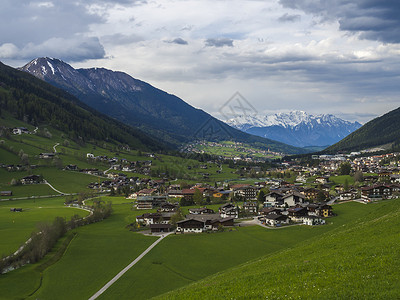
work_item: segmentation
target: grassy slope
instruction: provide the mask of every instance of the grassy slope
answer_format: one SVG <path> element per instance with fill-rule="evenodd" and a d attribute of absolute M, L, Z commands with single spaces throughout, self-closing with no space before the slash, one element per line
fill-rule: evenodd
<path fill-rule="evenodd" d="M 2 241 L 0 245 L 0 255 L 7 255 L 17 250 L 20 245 L 27 240 L 38 222 L 53 221 L 54 218 L 58 216 L 64 217 L 68 219 L 75 214 L 82 216 L 89 214 L 85 211 L 79 209 L 63 207 L 63 203 L 64 199 L 57 198 L 55 199 L 27 200 L 8 201 L 0 202 L 0 240 Z M 13 207 L 23 208 L 23 212 L 19 213 L 9 211 Z"/>
<path fill-rule="evenodd" d="M 297 247 L 289 249 L 210 277 L 179 290 L 164 295 L 159 298 L 168 299 L 214 299 L 218 298 L 295 299 L 363 299 L 367 298 L 382 299 L 394 299 L 400 297 L 400 287 L 398 283 L 398 278 L 400 263 L 400 255 L 398 251 L 398 242 L 400 235 L 400 204 L 399 199 L 378 204 L 365 205 L 372 209 L 363 219 L 343 225 L 313 241 L 304 243 Z"/>
<path fill-rule="evenodd" d="M 130 270 L 108 290 L 103 294 L 102 299 L 145 299 L 188 284 L 214 274 L 265 255 L 272 254 L 293 247 L 307 239 L 314 239 L 324 233 L 349 222 L 353 217 L 357 218 L 369 213 L 374 207 L 356 203 L 348 203 L 335 208 L 339 216 L 329 220 L 329 225 L 316 227 L 298 226 L 275 230 L 266 229 L 261 227 L 248 227 L 224 233 L 210 234 L 178 235 L 169 237 L 154 249 L 137 264 L 134 268 Z"/>

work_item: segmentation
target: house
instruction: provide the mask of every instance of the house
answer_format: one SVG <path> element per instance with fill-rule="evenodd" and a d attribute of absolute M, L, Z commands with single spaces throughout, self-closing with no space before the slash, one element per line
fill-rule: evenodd
<path fill-rule="evenodd" d="M 339 200 L 344 201 L 349 200 L 353 200 L 357 198 L 358 197 L 358 193 L 357 190 L 353 190 L 353 189 L 348 191 L 344 191 L 340 193 L 339 194 Z"/>
<path fill-rule="evenodd" d="M 363 200 L 368 201 L 378 200 L 391 198 L 393 191 L 391 186 L 389 185 L 379 184 L 373 186 L 365 187 L 361 189 L 361 196 Z"/>
<path fill-rule="evenodd" d="M 200 233 L 209 230 L 217 230 L 221 226 L 234 226 L 234 218 L 222 218 L 217 214 L 207 214 L 209 215 L 203 214 L 205 215 L 187 215 L 187 219 L 177 222 L 177 227 L 176 231 L 183 233 Z"/>
<path fill-rule="evenodd" d="M 332 207 L 329 205 L 325 203 L 318 203 L 314 204 L 311 204 L 307 205 L 308 215 L 310 216 L 327 217 L 332 216 Z"/>
<path fill-rule="evenodd" d="M 257 198 L 257 192 L 258 192 L 256 188 L 251 186 L 243 186 L 245 187 L 241 187 L 234 190 L 234 196 L 238 197 L 242 197 L 245 201 L 253 200 L 256 200 Z"/>
<path fill-rule="evenodd" d="M 22 212 L 23 209 L 21 208 L 10 208 L 10 211 L 13 212 Z"/>
<path fill-rule="evenodd" d="M 329 181 L 329 177 L 325 177 L 321 176 L 316 178 L 315 177 L 315 182 L 318 183 L 323 184 L 327 184 Z"/>
<path fill-rule="evenodd" d="M 195 215 L 206 214 L 214 214 L 215 212 L 211 209 L 204 207 L 202 208 L 190 208 L 189 210 L 189 214 Z"/>
<path fill-rule="evenodd" d="M 158 207 L 162 204 L 166 202 L 167 202 L 167 196 L 138 196 L 136 202 L 137 202 L 136 207 L 138 209 L 153 209 L 154 207 Z"/>
<path fill-rule="evenodd" d="M 172 227 L 173 228 L 171 224 L 150 224 L 150 227 L 151 233 L 155 233 L 168 232 L 172 231 Z"/>
<path fill-rule="evenodd" d="M 264 207 L 260 212 L 261 215 L 265 216 L 271 214 L 279 214 L 279 215 L 281 214 L 281 210 L 277 208 L 271 207 Z"/>
<path fill-rule="evenodd" d="M 172 216 L 176 213 L 172 212 L 168 212 L 162 213 L 156 212 L 158 213 L 145 213 L 136 217 L 136 222 L 146 224 L 144 225 L 159 224 L 169 224 L 170 221 Z"/>
<path fill-rule="evenodd" d="M 274 191 L 265 196 L 264 207 L 274 207 L 280 205 L 284 196 L 284 194 L 282 193 Z"/>
<path fill-rule="evenodd" d="M 283 206 L 289 207 L 294 206 L 298 204 L 302 204 L 306 202 L 305 200 L 305 196 L 302 194 L 297 192 L 293 192 L 288 194 L 287 194 L 282 198 L 282 202 L 284 202 L 280 205 Z"/>
<path fill-rule="evenodd" d="M 315 225 L 321 225 L 325 224 L 325 220 L 320 217 L 314 216 L 302 216 L 298 218 L 298 221 L 304 223 L 302 224 L 312 226 Z"/>
<path fill-rule="evenodd" d="M 292 207 L 288 209 L 288 215 L 292 221 L 296 222 L 300 222 L 302 217 L 304 216 L 308 216 L 308 210 L 306 207 L 296 206 L 297 207 Z"/>
<path fill-rule="evenodd" d="M 159 209 L 157 210 L 160 212 L 176 212 L 178 210 L 179 206 L 179 204 L 175 203 L 166 202 L 161 204 Z"/>
<path fill-rule="evenodd" d="M 239 213 L 237 207 L 231 203 L 227 203 L 219 207 L 219 213 L 222 218 L 226 218 L 230 217 L 233 218 L 237 218 L 239 217 Z"/>
<path fill-rule="evenodd" d="M 279 226 L 283 224 L 288 224 L 290 220 L 287 216 L 279 214 L 268 214 L 264 216 L 265 220 L 265 224 L 271 226 Z"/>
<path fill-rule="evenodd" d="M 244 202 L 242 207 L 244 211 L 250 214 L 252 214 L 256 215 L 258 212 L 258 203 L 253 201 L 254 202 Z"/>
<path fill-rule="evenodd" d="M 54 158 L 56 154 L 54 153 L 40 153 L 39 156 L 39 158 L 43 159 L 47 159 Z"/>
<path fill-rule="evenodd" d="M 0 191 L 0 196 L 12 196 L 12 191 Z"/>
<path fill-rule="evenodd" d="M 305 188 L 303 191 L 304 196 L 308 199 L 312 200 L 317 198 L 319 192 L 320 191 L 314 188 Z"/>
<path fill-rule="evenodd" d="M 29 130 L 27 128 L 23 127 L 15 127 L 17 128 L 13 128 L 13 134 L 17 135 L 21 135 L 23 133 L 28 134 L 29 132 Z"/>
<path fill-rule="evenodd" d="M 42 177 L 39 175 L 29 175 L 27 176 L 22 178 L 21 181 L 22 184 L 36 184 L 41 182 L 42 181 Z"/>

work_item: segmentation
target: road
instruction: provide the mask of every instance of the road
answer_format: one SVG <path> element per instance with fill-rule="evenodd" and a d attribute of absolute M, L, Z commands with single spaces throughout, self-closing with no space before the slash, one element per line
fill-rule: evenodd
<path fill-rule="evenodd" d="M 126 267 L 113 278 L 97 292 L 91 297 L 90 296 L 89 300 L 93 300 L 97 298 L 103 293 L 114 283 L 121 277 L 131 268 L 138 262 L 152 249 L 167 236 L 173 233 L 174 232 L 169 232 L 171 233 L 166 233 L 164 234 L 156 241 L 150 246 L 140 255 Z"/>
<path fill-rule="evenodd" d="M 48 180 L 44 180 L 45 185 L 46 184 L 52 189 L 56 192 L 60 194 L 66 195 L 70 195 L 71 194 L 65 193 L 64 193 L 56 189 L 48 182 L 46 181 Z"/>
<path fill-rule="evenodd" d="M 57 143 L 53 146 L 54 152 L 55 153 L 57 153 L 56 147 L 61 144 Z"/>

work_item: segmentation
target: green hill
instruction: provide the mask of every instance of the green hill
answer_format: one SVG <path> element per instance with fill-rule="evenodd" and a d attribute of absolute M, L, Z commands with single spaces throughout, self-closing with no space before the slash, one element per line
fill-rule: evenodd
<path fill-rule="evenodd" d="M 398 283 L 398 279 L 400 264 L 400 255 L 398 249 L 398 241 L 400 234 L 400 203 L 397 199 L 387 202 L 360 220 L 343 225 L 309 242 L 305 242 L 301 245 L 215 275 L 187 286 L 181 289 L 162 295 L 160 299 L 310 299 L 398 299 L 400 295 L 400 287 Z"/>
<path fill-rule="evenodd" d="M 64 91 L 44 82 L 25 72 L 19 71 L 0 63 L 0 112 L 3 116 L 7 112 L 17 119 L 35 126 L 45 125 L 50 126 L 62 132 L 75 141 L 80 142 L 94 141 L 115 143 L 128 145 L 132 148 L 146 150 L 159 150 L 167 147 L 154 140 L 139 130 L 130 127 L 111 118 L 101 114 L 81 102 L 73 96 Z"/>
<path fill-rule="evenodd" d="M 340 151 L 355 151 L 386 145 L 391 145 L 392 149 L 399 149 L 400 145 L 400 107 L 394 110 L 389 112 L 382 116 L 372 120 L 339 142 L 327 148 L 324 152 L 328 153 L 332 153 Z"/>

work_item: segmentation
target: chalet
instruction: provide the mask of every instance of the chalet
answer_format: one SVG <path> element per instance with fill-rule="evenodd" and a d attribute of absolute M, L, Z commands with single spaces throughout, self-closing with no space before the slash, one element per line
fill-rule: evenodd
<path fill-rule="evenodd" d="M 169 189 L 171 190 L 168 190 L 167 195 L 168 193 L 168 197 L 176 198 L 180 198 L 183 197 L 182 190 L 173 189 Z"/>
<path fill-rule="evenodd" d="M 152 209 L 159 206 L 164 203 L 167 202 L 167 196 L 139 196 L 138 195 L 136 203 L 137 201 L 136 208 L 139 209 Z"/>
<path fill-rule="evenodd" d="M 265 224 L 271 226 L 279 226 L 283 224 L 288 224 L 290 220 L 287 216 L 279 214 L 268 214 L 264 216 L 265 220 Z"/>
<path fill-rule="evenodd" d="M 187 219 L 177 222 L 177 232 L 186 233 L 190 232 L 195 233 L 200 233 L 209 230 L 217 230 L 221 226 L 234 226 L 234 218 L 222 218 L 217 214 L 211 214 L 207 215 L 203 215 L 189 215 Z"/>
<path fill-rule="evenodd" d="M 258 212 L 258 203 L 256 202 L 244 202 L 243 205 L 243 210 L 248 213 L 256 215 Z"/>
<path fill-rule="evenodd" d="M 390 185 L 378 184 L 380 185 L 368 186 L 370 187 L 365 187 L 361 189 L 362 199 L 366 201 L 370 201 L 391 198 L 393 191 L 391 186 Z"/>
<path fill-rule="evenodd" d="M 393 174 L 391 175 L 390 176 L 390 181 L 393 183 L 400 183 L 400 175 L 398 174 Z"/>
<path fill-rule="evenodd" d="M 168 232 L 172 231 L 173 228 L 171 224 L 150 224 L 150 227 L 151 233 L 157 233 Z"/>
<path fill-rule="evenodd" d="M 226 218 L 230 217 L 233 218 L 237 218 L 239 217 L 239 213 L 237 207 L 231 203 L 227 203 L 219 207 L 219 213 L 222 218 Z"/>
<path fill-rule="evenodd" d="M 284 196 L 284 194 L 282 193 L 274 191 L 265 196 L 264 207 L 274 207 L 279 205 L 282 204 L 283 201 L 282 200 Z"/>
<path fill-rule="evenodd" d="M 172 212 L 166 212 L 162 213 L 156 212 L 158 213 L 145 213 L 136 217 L 136 222 L 146 224 L 144 225 L 159 224 L 169 224 L 170 221 L 172 216 L 176 213 Z"/>
<path fill-rule="evenodd" d="M 0 196 L 12 196 L 12 191 L 0 191 Z"/>
<path fill-rule="evenodd" d="M 53 158 L 57 155 L 54 153 L 40 153 L 39 156 L 39 158 L 44 159 L 48 159 Z"/>
<path fill-rule="evenodd" d="M 358 193 L 357 190 L 352 189 L 352 190 L 340 192 L 338 196 L 339 196 L 339 200 L 344 201 L 349 200 L 353 200 L 357 198 L 358 197 Z"/>
<path fill-rule="evenodd" d="M 314 225 L 321 225 L 325 224 L 325 220 L 320 217 L 315 216 L 311 216 L 307 215 L 308 216 L 299 216 L 297 220 L 305 225 L 313 226 Z"/>
<path fill-rule="evenodd" d="M 190 208 L 189 210 L 189 214 L 193 215 L 208 214 L 214 214 L 215 212 L 211 209 L 204 207 L 202 208 Z"/>
<path fill-rule="evenodd" d="M 280 205 L 289 207 L 294 206 L 298 204 L 302 204 L 306 202 L 305 200 L 305 196 L 302 194 L 297 192 L 293 192 L 286 195 L 282 198 L 282 202 L 284 202 Z"/>
<path fill-rule="evenodd" d="M 319 191 L 317 189 L 313 188 L 307 188 L 303 190 L 303 193 L 306 198 L 312 200 L 317 198 Z"/>
<path fill-rule="evenodd" d="M 178 210 L 179 206 L 179 204 L 175 203 L 166 202 L 161 204 L 159 209 L 157 210 L 160 212 L 176 212 Z"/>
<path fill-rule="evenodd" d="M 325 203 L 319 203 L 315 204 L 311 204 L 307 205 L 308 214 L 309 216 L 326 217 L 332 216 L 332 207 L 329 205 Z"/>
<path fill-rule="evenodd" d="M 195 191 L 195 189 L 183 189 L 182 192 L 182 197 L 186 199 L 187 200 L 193 200 L 194 195 Z"/>
<path fill-rule="evenodd" d="M 70 165 L 65 166 L 65 170 L 75 171 L 79 170 L 78 169 L 77 165 L 73 164 L 68 164 Z"/>
<path fill-rule="evenodd" d="M 271 207 L 264 207 L 260 212 L 260 214 L 266 216 L 264 215 L 275 214 L 279 214 L 279 215 L 281 214 L 281 210 L 277 208 Z"/>
<path fill-rule="evenodd" d="M 41 182 L 42 181 L 42 177 L 39 175 L 29 175 L 27 176 L 22 178 L 21 181 L 22 184 L 36 184 Z"/>
<path fill-rule="evenodd" d="M 255 200 L 257 199 L 257 194 L 258 190 L 255 187 L 251 186 L 244 186 L 246 187 L 241 187 L 237 189 L 234 190 L 234 196 L 239 197 L 243 197 L 246 201 Z"/>
<path fill-rule="evenodd" d="M 296 206 L 298 207 L 292 207 L 288 209 L 288 215 L 292 221 L 297 222 L 301 221 L 301 217 L 306 216 L 308 216 L 308 211 L 306 207 Z"/>

